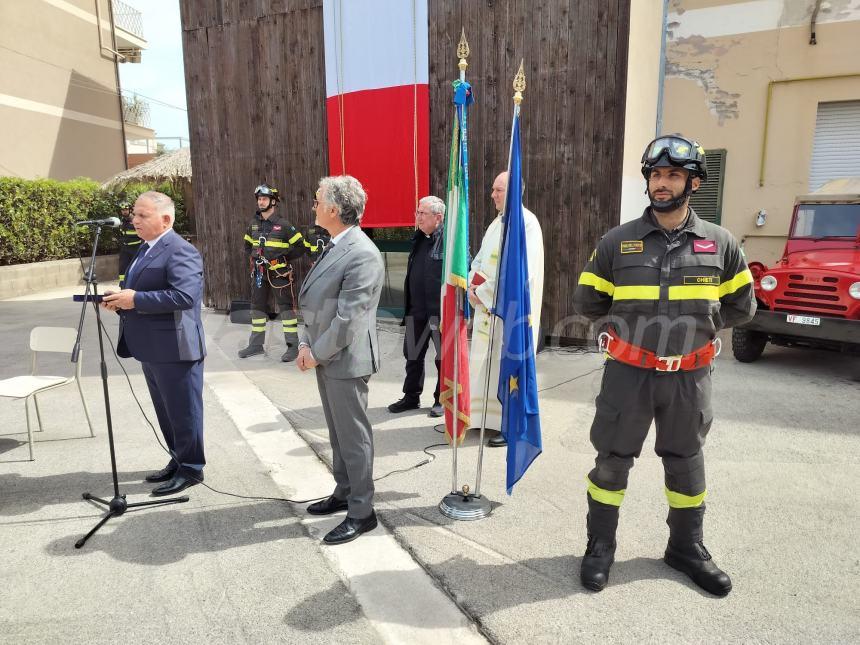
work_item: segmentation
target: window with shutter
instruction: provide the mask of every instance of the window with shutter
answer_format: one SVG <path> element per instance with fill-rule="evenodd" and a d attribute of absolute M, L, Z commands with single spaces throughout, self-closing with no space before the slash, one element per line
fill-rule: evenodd
<path fill-rule="evenodd" d="M 818 106 L 812 156 L 809 177 L 809 192 L 815 191 L 830 180 L 847 177 L 860 176 L 860 101 L 843 101 L 841 102 L 821 102 Z"/>
<path fill-rule="evenodd" d="M 708 174 L 707 182 L 702 183 L 698 191 L 691 196 L 690 204 L 700 218 L 717 224 L 721 224 L 721 213 L 726 153 L 726 149 L 714 149 L 705 151 Z"/>

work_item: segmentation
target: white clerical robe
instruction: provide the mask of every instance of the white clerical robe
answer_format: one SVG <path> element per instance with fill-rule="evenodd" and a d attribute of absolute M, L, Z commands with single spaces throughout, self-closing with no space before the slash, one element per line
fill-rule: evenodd
<path fill-rule="evenodd" d="M 480 428 L 486 383 L 491 320 L 488 311 L 494 304 L 497 268 L 503 227 L 501 215 L 495 218 L 486 231 L 479 250 L 472 262 L 469 277 L 469 285 L 483 278 L 484 282 L 477 287 L 476 293 L 482 304 L 475 307 L 470 355 L 471 427 Z M 531 309 L 531 323 L 535 348 L 537 347 L 542 302 L 544 271 L 544 248 L 541 228 L 535 214 L 523 207 L 525 227 Z M 493 355 L 490 367 L 489 392 L 487 407 L 486 428 L 499 430 L 501 426 L 501 406 L 497 396 L 499 372 L 503 333 L 503 321 L 496 317 L 494 334 Z M 481 276 L 476 280 L 475 273 Z"/>

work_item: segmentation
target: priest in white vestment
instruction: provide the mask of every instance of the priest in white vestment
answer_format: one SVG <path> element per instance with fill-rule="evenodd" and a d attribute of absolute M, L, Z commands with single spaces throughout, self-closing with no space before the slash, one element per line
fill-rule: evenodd
<path fill-rule="evenodd" d="M 473 427 L 480 428 L 487 382 L 488 356 L 491 319 L 488 311 L 494 303 L 501 237 L 503 233 L 502 213 L 504 209 L 509 173 L 503 172 L 496 177 L 492 187 L 491 197 L 498 213 L 487 229 L 478 252 L 472 261 L 469 279 L 468 298 L 474 309 L 474 315 L 470 359 L 471 418 Z M 531 308 L 531 325 L 536 349 L 538 341 L 543 289 L 544 265 L 544 249 L 541 226 L 534 214 L 524 207 L 523 212 L 525 227 Z M 490 368 L 489 390 L 485 428 L 496 431 L 500 430 L 502 410 L 497 395 L 503 332 L 503 321 L 496 317 L 492 360 Z M 504 439 L 499 435 L 490 439 L 488 445 L 498 447 L 506 445 Z"/>

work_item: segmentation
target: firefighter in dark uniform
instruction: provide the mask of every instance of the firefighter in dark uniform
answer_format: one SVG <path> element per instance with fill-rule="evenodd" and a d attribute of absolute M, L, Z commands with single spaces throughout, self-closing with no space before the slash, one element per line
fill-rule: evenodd
<path fill-rule="evenodd" d="M 295 308 L 292 269 L 289 262 L 311 251 L 311 247 L 299 231 L 276 212 L 276 206 L 279 201 L 279 193 L 277 189 L 264 183 L 256 188 L 255 193 L 258 208 L 244 235 L 245 248 L 252 283 L 251 330 L 248 346 L 238 352 L 240 359 L 263 353 L 266 328 L 269 294 L 273 290 L 280 312 L 280 317 L 287 348 L 281 358 L 283 362 L 294 361 L 298 354 L 298 322 Z"/>
<path fill-rule="evenodd" d="M 697 142 L 674 134 L 653 140 L 642 155 L 642 168 L 651 205 L 639 219 L 615 227 L 601 239 L 580 277 L 574 295 L 574 310 L 595 322 L 599 348 L 608 355 L 590 436 L 597 453 L 594 467 L 588 475 L 588 543 L 581 567 L 581 584 L 597 592 L 605 587 L 616 550 L 616 529 L 631 467 L 640 452 L 652 421 L 656 423 L 656 452 L 663 461 L 670 536 L 663 561 L 688 575 L 699 587 L 721 597 L 731 591 L 731 579 L 715 565 L 702 540 L 706 490 L 703 447 L 712 422 L 711 393 L 711 363 L 719 352 L 718 330 L 747 322 L 754 314 L 753 280 L 736 239 L 724 228 L 700 219 L 689 205 L 689 197 L 707 178 L 704 150 Z"/>
<path fill-rule="evenodd" d="M 119 274 L 118 279 L 120 282 L 124 281 L 126 270 L 134 257 L 142 241 L 138 236 L 132 222 L 131 203 L 123 196 L 121 196 L 119 210 L 121 222 L 119 230 Z"/>

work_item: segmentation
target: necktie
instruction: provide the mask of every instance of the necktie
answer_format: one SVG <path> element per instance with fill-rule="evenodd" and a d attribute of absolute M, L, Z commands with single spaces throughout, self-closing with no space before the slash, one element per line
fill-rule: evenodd
<path fill-rule="evenodd" d="M 321 262 L 324 257 L 330 252 L 330 250 L 334 248 L 335 244 L 330 242 L 328 246 L 325 248 L 317 261 L 317 263 Z"/>
<path fill-rule="evenodd" d="M 134 260 L 127 273 L 124 284 L 126 285 L 130 284 L 132 276 L 136 273 L 138 266 L 145 256 L 149 248 L 148 242 L 144 242 L 139 248 Z"/>

